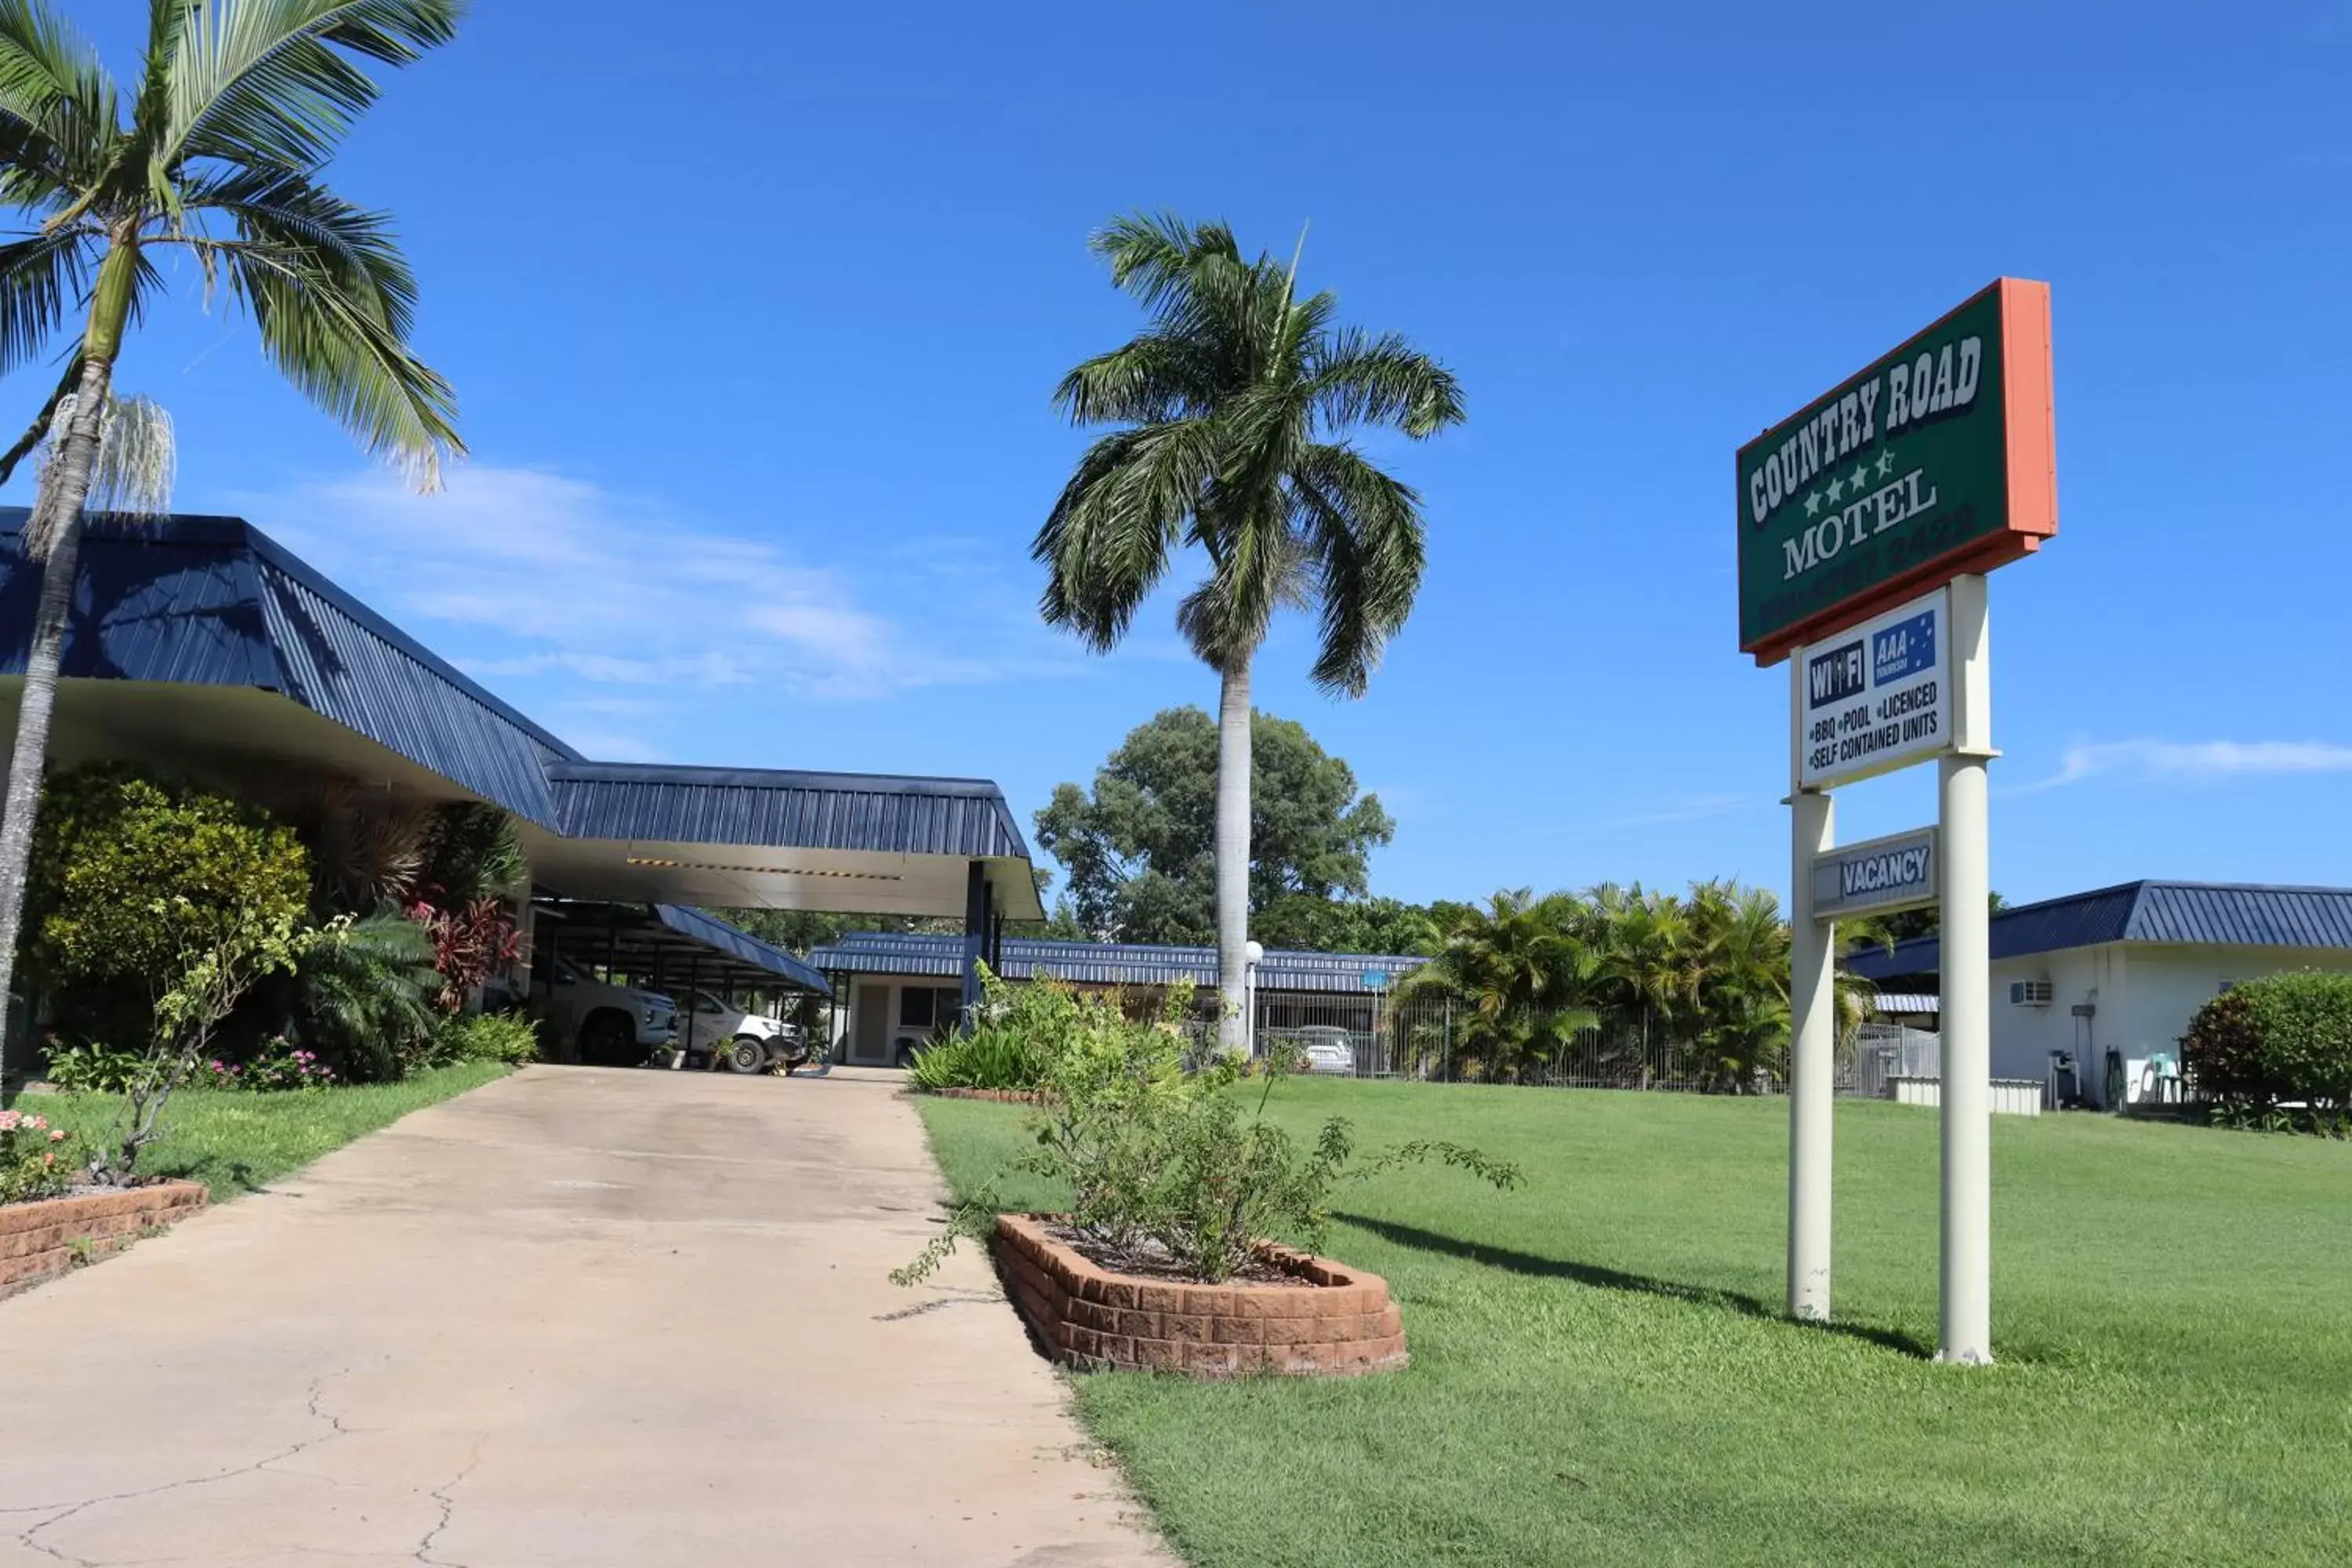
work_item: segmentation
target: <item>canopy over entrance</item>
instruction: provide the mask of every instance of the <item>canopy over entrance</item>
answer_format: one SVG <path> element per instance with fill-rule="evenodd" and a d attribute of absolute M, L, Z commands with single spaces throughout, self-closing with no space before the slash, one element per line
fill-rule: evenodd
<path fill-rule="evenodd" d="M 541 898 L 533 900 L 535 950 L 541 953 L 667 985 L 703 987 L 718 993 L 768 992 L 785 988 L 829 997 L 832 988 L 824 975 L 794 956 L 698 910 L 667 904 L 644 905 Z"/>
<path fill-rule="evenodd" d="M 270 805 L 331 780 L 424 800 L 484 800 L 511 814 L 531 858 L 533 883 L 562 898 L 646 905 L 760 907 L 965 918 L 975 944 L 996 921 L 1043 917 L 1025 843 L 995 784 L 982 779 L 656 766 L 593 762 L 476 684 L 241 519 L 184 516 L 145 531 L 95 520 L 81 551 L 50 752 L 56 764 L 114 756 L 185 771 Z M 22 508 L 0 509 L 0 721 L 12 725 L 39 582 L 21 553 Z"/>

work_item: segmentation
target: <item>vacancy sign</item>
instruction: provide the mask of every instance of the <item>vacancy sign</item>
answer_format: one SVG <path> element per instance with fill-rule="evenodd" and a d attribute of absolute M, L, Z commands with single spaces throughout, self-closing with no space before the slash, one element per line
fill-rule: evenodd
<path fill-rule="evenodd" d="M 1948 590 L 1939 589 L 1800 651 L 1802 686 L 1799 782 L 1801 789 L 1824 789 L 1898 768 L 1948 750 L 1953 743 L 1950 711 Z"/>
<path fill-rule="evenodd" d="M 1929 826 L 1894 836 L 1835 848 L 1812 858 L 1812 915 L 1821 921 L 1846 919 L 1862 914 L 1934 907 L 1940 897 L 1940 858 L 1937 828 Z"/>

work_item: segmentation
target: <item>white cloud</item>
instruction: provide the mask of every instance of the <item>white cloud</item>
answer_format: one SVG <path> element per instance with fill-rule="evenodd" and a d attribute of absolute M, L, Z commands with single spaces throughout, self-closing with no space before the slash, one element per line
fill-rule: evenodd
<path fill-rule="evenodd" d="M 682 517 L 656 498 L 622 494 L 558 472 L 475 464 L 453 470 L 446 491 L 420 498 L 382 471 L 304 484 L 274 495 L 238 498 L 249 516 L 397 621 L 465 628 L 458 639 L 425 635 L 477 678 L 554 678 L 597 688 L 679 691 L 751 685 L 807 698 L 861 699 L 926 685 L 976 682 L 1076 666 L 1077 650 L 1054 640 L 987 558 L 954 562 L 971 591 L 953 597 L 954 634 L 870 608 L 875 602 L 942 603 L 935 584 L 914 590 L 907 565 L 880 561 L 908 541 L 872 542 L 862 578 L 843 552 L 860 549 L 859 530 L 827 526 L 821 557 L 805 546 L 716 531 Z M 931 564 L 951 558 L 943 541 Z"/>
<path fill-rule="evenodd" d="M 2107 742 L 2078 742 L 2065 749 L 2057 774 L 2023 787 L 2015 793 L 2032 793 L 2107 775 L 2139 782 L 2211 783 L 2227 779 L 2352 773 L 2352 745 L 2311 742 L 2252 742 L 2215 741 L 2185 742 L 2139 739 Z"/>

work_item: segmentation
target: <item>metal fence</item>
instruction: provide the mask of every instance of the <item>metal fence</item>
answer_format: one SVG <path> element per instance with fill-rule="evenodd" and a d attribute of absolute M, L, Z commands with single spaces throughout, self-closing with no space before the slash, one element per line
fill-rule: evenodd
<path fill-rule="evenodd" d="M 1898 1077 L 1940 1079 L 1940 1046 L 1938 1034 L 1891 1024 L 1864 1024 L 1851 1047 L 1840 1052 L 1837 1093 L 1858 1098 L 1889 1098 L 1888 1079 Z"/>
<path fill-rule="evenodd" d="M 1455 1081 L 1492 1081 L 1542 1086 L 1692 1090 L 1729 1086 L 1706 1081 L 1695 1051 L 1669 1038 L 1645 1038 L 1640 1031 L 1587 1029 L 1549 1050 L 1506 1063 L 1481 1047 L 1484 1036 L 1468 1009 L 1447 997 L 1398 1004 L 1375 994 L 1360 997 L 1260 995 L 1257 1002 L 1256 1038 L 1261 1054 L 1279 1043 L 1298 1051 L 1314 1071 L 1349 1072 L 1359 1078 Z"/>
<path fill-rule="evenodd" d="M 1370 1079 L 1501 1082 L 1523 1085 L 1695 1092 L 1780 1093 L 1786 1085 L 1766 1074 L 1735 1083 L 1711 1067 L 1696 1043 L 1623 1028 L 1584 1030 L 1553 1049 L 1513 1062 L 1499 1062 L 1481 1047 L 1482 1033 L 1464 1005 L 1443 997 L 1397 1004 L 1380 994 L 1357 997 L 1260 995 L 1257 1002 L 1255 1039 L 1260 1055 L 1279 1046 L 1290 1048 L 1314 1071 Z M 1895 1024 L 1865 1024 L 1837 1049 L 1835 1091 L 1843 1097 L 1889 1098 L 1889 1079 L 1898 1077 L 1938 1077 L 1940 1069 L 1939 1036 Z M 1203 1048 L 1213 1044 L 1214 1023 L 1203 1019 L 1189 1030 Z"/>

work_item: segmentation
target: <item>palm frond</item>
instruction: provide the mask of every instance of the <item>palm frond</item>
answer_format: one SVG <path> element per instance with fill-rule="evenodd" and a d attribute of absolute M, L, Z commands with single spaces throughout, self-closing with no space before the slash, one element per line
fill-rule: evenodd
<path fill-rule="evenodd" d="M 226 261 L 232 288 L 253 313 L 267 353 L 294 384 L 373 453 L 400 463 L 421 490 L 438 488 L 443 458 L 465 452 L 455 427 L 455 395 L 447 383 L 412 353 L 387 317 L 392 300 L 383 290 L 352 287 L 357 279 L 329 252 L 311 246 L 257 237 L 208 245 Z"/>
<path fill-rule="evenodd" d="M 381 89 L 352 57 L 398 67 L 453 38 L 467 0 L 189 0 L 187 14 L 170 43 L 168 97 L 161 122 L 149 127 L 148 164 L 155 178 L 166 177 L 192 156 L 290 169 L 313 169 L 326 161 L 355 117 L 373 102 Z"/>
<path fill-rule="evenodd" d="M 1084 456 L 1033 543 L 1033 557 L 1049 569 L 1041 610 L 1048 624 L 1069 626 L 1098 652 L 1114 646 L 1167 568 L 1181 528 L 1216 469 L 1215 429 L 1205 420 L 1185 419 L 1113 433 L 1094 444 Z"/>
<path fill-rule="evenodd" d="M 1171 213 L 1122 215 L 1114 219 L 1090 239 L 1091 251 L 1108 264 L 1114 285 L 1136 296 L 1148 309 L 1157 310 L 1196 285 L 1202 264 L 1222 260 L 1238 268 L 1244 264 L 1230 227 L 1213 220 L 1195 226 Z"/>
<path fill-rule="evenodd" d="M 89 279 L 89 242 L 80 234 L 69 229 L 35 233 L 0 247 L 0 376 L 14 371 L 46 351 L 53 336 L 64 327 L 69 308 L 87 295 Z"/>
<path fill-rule="evenodd" d="M 117 93 L 98 56 L 60 15 L 40 0 L 0 0 L 0 197 L 12 205 L 51 210 L 100 177 L 119 132 Z"/>
<path fill-rule="evenodd" d="M 1429 356 L 1412 349 L 1402 336 L 1392 333 L 1371 337 L 1356 329 L 1345 329 L 1318 345 L 1308 359 L 1308 381 L 1326 430 L 1337 430 L 1365 423 L 1393 426 L 1418 439 L 1465 419 L 1461 388 L 1453 374 Z"/>
<path fill-rule="evenodd" d="M 24 458 L 41 447 L 52 429 L 57 410 L 79 384 L 83 370 L 83 358 L 78 353 L 68 357 L 58 382 L 26 429 L 11 447 L 0 455 L 0 485 L 5 485 Z"/>
<path fill-rule="evenodd" d="M 1417 492 L 1342 444 L 1309 446 L 1290 473 L 1291 490 L 1321 579 L 1320 647 L 1310 676 L 1320 688 L 1353 696 L 1361 694 L 1384 647 L 1409 616 L 1425 568 L 1425 545 Z"/>

